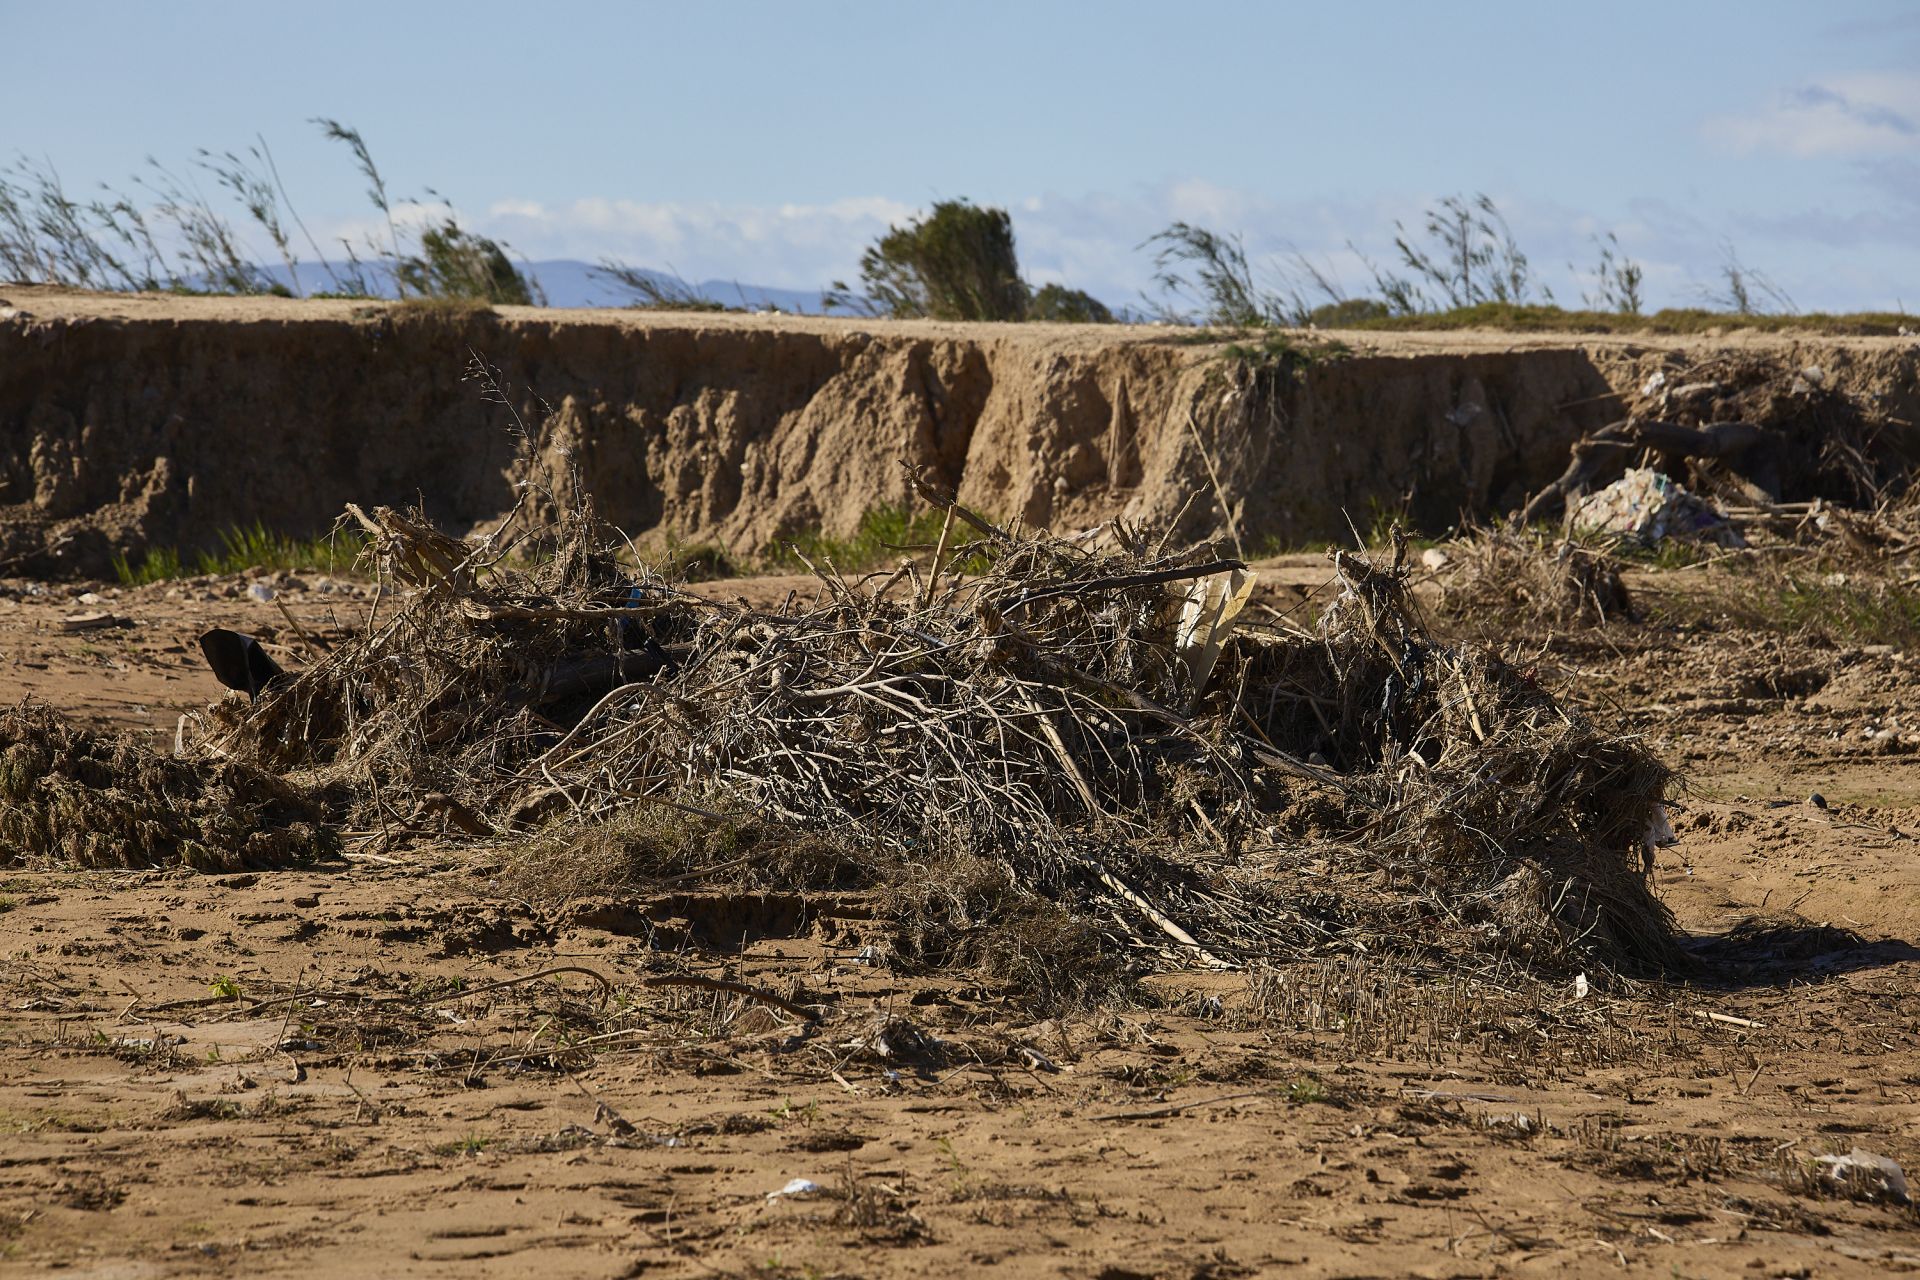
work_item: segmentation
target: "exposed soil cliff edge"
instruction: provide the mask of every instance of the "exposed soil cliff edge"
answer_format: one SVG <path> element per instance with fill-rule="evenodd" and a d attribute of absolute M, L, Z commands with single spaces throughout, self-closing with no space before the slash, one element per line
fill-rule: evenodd
<path fill-rule="evenodd" d="M 1618 414 L 1608 395 L 1662 355 L 1645 344 L 1406 338 L 1344 360 L 1246 365 L 1180 331 L 1105 327 L 960 325 L 765 317 L 430 308 L 339 302 L 107 297 L 0 287 L 0 573 L 102 575 L 116 553 L 206 545 L 239 524 L 310 535 L 327 527 L 347 501 L 424 505 L 445 526 L 480 525 L 514 506 L 516 479 L 589 489 L 604 514 L 636 537 L 668 534 L 752 553 L 804 528 L 848 533 L 869 509 L 907 499 L 896 459 L 924 462 L 982 511 L 1064 529 L 1119 515 L 1182 522 L 1187 532 L 1236 530 L 1249 546 L 1338 536 L 1375 509 L 1408 507 L 1420 522 L 1446 524 L 1462 512 L 1509 508 L 1561 471 L 1571 439 Z M 1914 398 L 1913 344 L 1825 343 L 1815 353 L 1831 370 Z M 491 401 L 468 375 L 476 355 L 497 370 L 510 404 Z M 526 464 L 510 410 L 537 429 L 537 447 Z"/>

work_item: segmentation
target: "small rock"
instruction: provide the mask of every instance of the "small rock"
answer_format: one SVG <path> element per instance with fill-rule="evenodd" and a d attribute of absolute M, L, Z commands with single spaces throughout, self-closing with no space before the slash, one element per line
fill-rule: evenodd
<path fill-rule="evenodd" d="M 63 631 L 70 633 L 87 631 L 119 625 L 120 621 L 113 613 L 105 611 L 93 611 L 63 617 L 61 625 Z"/>
<path fill-rule="evenodd" d="M 1808 803 L 1817 809 L 1826 810 L 1828 807 L 1828 803 L 1824 796 L 1817 792 L 1813 792 L 1808 799 Z"/>

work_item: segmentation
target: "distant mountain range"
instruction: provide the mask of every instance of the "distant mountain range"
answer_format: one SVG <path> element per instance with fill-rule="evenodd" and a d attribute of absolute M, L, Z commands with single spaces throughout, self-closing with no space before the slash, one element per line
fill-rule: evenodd
<path fill-rule="evenodd" d="M 552 307 L 622 306 L 636 300 L 618 282 L 598 273 L 594 265 L 574 260 L 550 260 L 523 264 L 521 269 L 534 277 Z M 816 314 L 821 312 L 821 290 L 794 290 L 726 280 L 711 279 L 688 285 L 699 297 L 730 307 Z M 663 273 L 648 272 L 664 282 L 674 282 L 674 278 Z"/>
<path fill-rule="evenodd" d="M 638 300 L 617 281 L 602 274 L 592 263 L 562 259 L 515 264 L 538 284 L 549 306 L 557 308 L 620 307 Z M 660 272 L 644 272 L 658 280 L 689 288 L 699 297 L 728 307 L 812 314 L 821 314 L 821 291 L 788 289 L 724 280 L 710 280 L 689 284 Z M 391 265 L 382 261 L 361 263 L 362 272 L 380 294 L 394 296 Z M 299 276 L 300 291 L 310 293 L 330 288 L 330 280 L 324 264 L 302 263 Z M 284 265 L 262 269 L 274 282 L 292 288 L 293 281 Z"/>

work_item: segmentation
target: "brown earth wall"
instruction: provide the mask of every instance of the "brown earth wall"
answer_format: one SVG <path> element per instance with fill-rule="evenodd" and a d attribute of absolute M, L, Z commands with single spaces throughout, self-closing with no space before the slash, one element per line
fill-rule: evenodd
<path fill-rule="evenodd" d="M 104 575 L 113 554 L 212 545 L 223 531 L 256 523 L 303 536 L 326 530 L 347 502 L 425 505 L 430 516 L 456 530 L 484 524 L 514 506 L 516 480 L 558 491 L 577 481 L 630 536 L 709 541 L 749 554 L 806 528 L 844 535 L 872 508 L 906 501 L 899 459 L 927 465 L 976 509 L 1066 531 L 1118 516 L 1202 532 L 1237 531 L 1250 550 L 1340 537 L 1381 510 L 1408 510 L 1423 527 L 1513 507 L 1560 471 L 1573 438 L 1620 415 L 1609 395 L 1675 355 L 1674 342 L 1503 339 L 1500 335 L 1355 337 L 1356 355 L 1249 378 L 1219 346 L 1170 329 L 978 325 L 250 300 L 102 297 L 0 287 L 0 574 Z M 1916 344 L 1872 340 L 1774 343 L 1783 359 L 1812 361 L 1916 419 Z M 499 404 L 471 377 L 476 357 L 493 367 L 508 396 Z M 536 443 L 524 461 L 516 421 L 531 428 Z"/>

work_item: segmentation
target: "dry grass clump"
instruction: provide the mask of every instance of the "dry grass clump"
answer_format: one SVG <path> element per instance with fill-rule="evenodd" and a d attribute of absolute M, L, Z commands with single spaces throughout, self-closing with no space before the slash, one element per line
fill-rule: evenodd
<path fill-rule="evenodd" d="M 338 842 L 315 805 L 283 781 L 245 765 L 227 761 L 180 761 L 153 752 L 126 736 L 80 729 L 47 708 L 22 705 L 0 713 L 0 865 L 35 861 L 92 868 L 143 868 L 181 865 L 204 871 L 272 868 L 305 862 L 335 851 Z"/>
<path fill-rule="evenodd" d="M 948 515 L 936 564 L 854 582 L 824 571 L 817 603 L 768 612 L 701 599 L 615 564 L 586 513 L 574 512 L 552 536 L 558 559 L 534 575 L 505 569 L 497 546 L 459 544 L 390 511 L 371 517 L 384 573 L 403 593 L 386 621 L 246 711 L 233 703 L 219 745 L 335 780 L 363 816 L 442 803 L 470 832 L 540 832 L 509 874 L 551 887 L 697 879 L 762 891 L 869 886 L 888 903 L 899 955 L 920 966 L 979 966 L 1062 996 L 1097 988 L 1120 970 L 1352 950 L 1519 955 L 1537 964 L 1659 964 L 1673 958 L 1669 919 L 1648 891 L 1640 841 L 1663 795 L 1668 773 L 1638 742 L 1609 735 L 1486 654 L 1436 644 L 1413 607 L 1403 567 L 1338 556 L 1343 593 L 1314 636 L 1251 633 L 1235 617 L 1250 586 L 1244 566 L 1203 546 L 1178 553 L 1122 527 L 1114 551 L 1001 529 L 923 489 Z M 971 577 L 945 572 L 950 563 L 986 563 Z"/>
<path fill-rule="evenodd" d="M 495 882 L 514 896 L 545 905 L 616 891 L 660 888 L 665 883 L 696 884 L 711 890 L 781 888 L 787 891 L 851 891 L 875 888 L 892 868 L 843 839 L 754 817 L 711 816 L 666 804 L 633 806 L 595 824 L 560 819 L 529 840 L 514 844 Z"/>
<path fill-rule="evenodd" d="M 813 830 L 754 817 L 711 816 L 669 803 L 630 807 L 601 822 L 585 824 L 562 819 L 511 851 L 490 883 L 508 895 L 547 906 L 608 894 L 696 887 L 707 892 L 868 893 L 892 959 L 913 969 L 971 971 L 1019 989 L 1049 1008 L 1083 1007 L 1124 987 L 1129 975 L 1092 928 L 1052 900 L 1012 881 L 1003 862 L 962 853 L 941 856 L 932 864 L 912 860 L 911 852 L 886 843 L 860 840 L 855 833 Z"/>
<path fill-rule="evenodd" d="M 1444 548 L 1449 561 L 1436 572 L 1440 593 L 1436 608 L 1443 617 L 1468 624 L 1502 628 L 1517 624 L 1565 628 L 1590 627 L 1630 615 L 1633 602 L 1622 580 L 1620 562 L 1604 547 L 1583 544 L 1568 536 L 1550 537 L 1536 530 L 1504 526 L 1472 530 Z"/>

